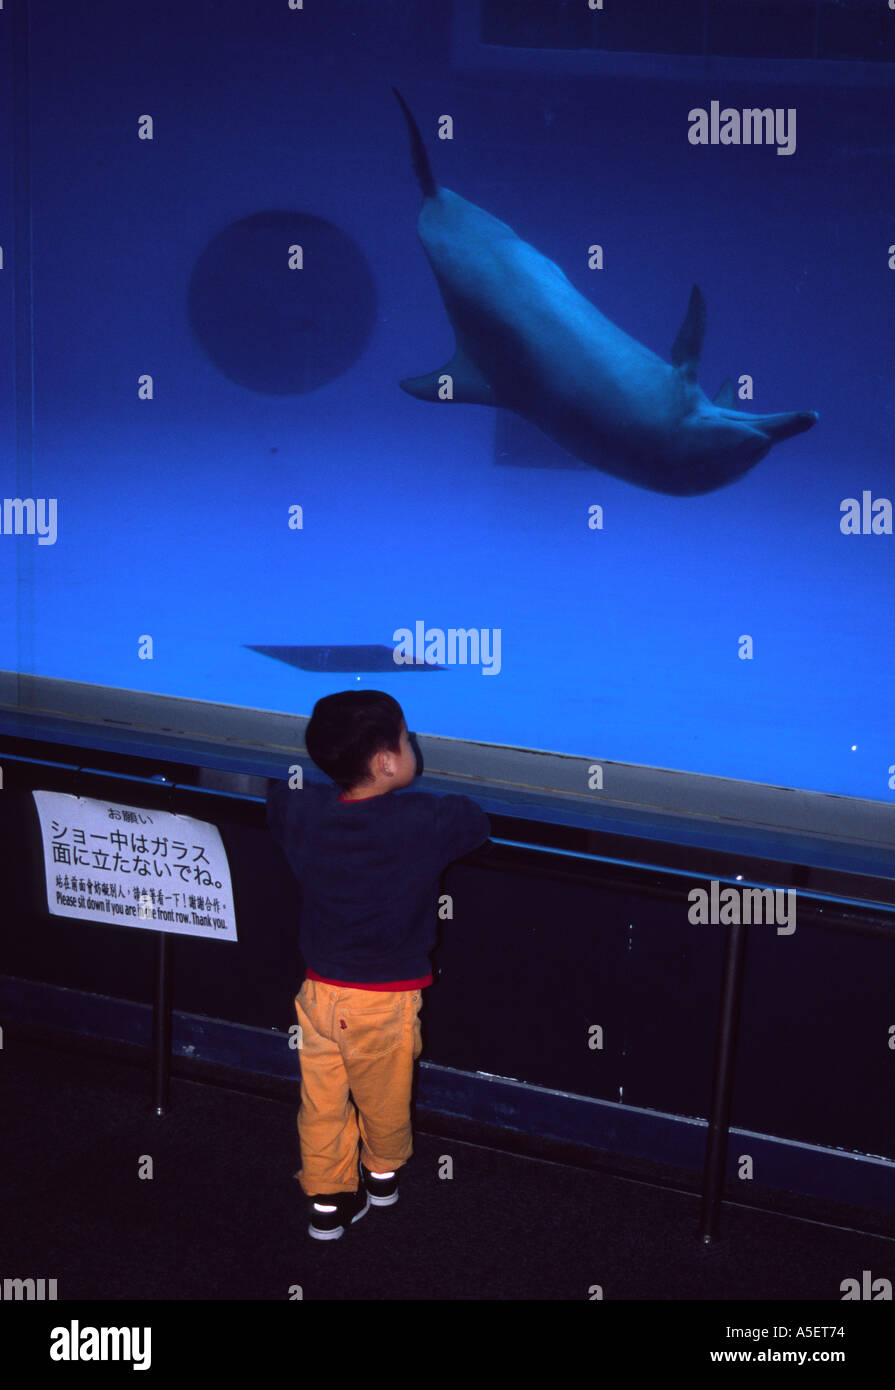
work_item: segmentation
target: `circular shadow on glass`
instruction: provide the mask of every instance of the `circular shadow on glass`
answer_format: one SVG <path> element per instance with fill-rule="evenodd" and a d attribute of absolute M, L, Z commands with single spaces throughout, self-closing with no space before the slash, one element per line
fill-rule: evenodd
<path fill-rule="evenodd" d="M 187 306 L 190 324 L 204 352 L 224 375 L 249 390 L 275 395 L 308 393 L 340 376 L 357 360 L 369 340 L 376 318 L 376 293 L 370 268 L 358 246 L 340 229 L 324 219 L 300 212 L 275 210 L 258 213 L 235 222 L 214 237 L 197 260 L 188 285 Z M 302 269 L 289 268 L 298 255 L 290 248 L 301 247 Z"/>

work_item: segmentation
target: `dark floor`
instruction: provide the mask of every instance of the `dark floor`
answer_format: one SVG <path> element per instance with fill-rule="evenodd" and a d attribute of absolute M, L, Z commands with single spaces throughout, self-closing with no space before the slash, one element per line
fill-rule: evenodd
<path fill-rule="evenodd" d="M 841 1300 L 841 1282 L 866 1270 L 895 1280 L 895 1243 L 881 1214 L 825 1209 L 802 1202 L 800 1216 L 724 1203 L 717 1243 L 707 1250 L 698 1241 L 699 1195 L 669 1185 L 669 1173 L 619 1176 L 594 1165 L 594 1157 L 542 1144 L 539 1155 L 497 1149 L 493 1132 L 417 1114 L 414 1156 L 401 1173 L 400 1201 L 393 1208 L 373 1209 L 338 1242 L 316 1242 L 307 1235 L 306 1201 L 292 1175 L 298 1166 L 295 1112 L 298 1088 L 270 1082 L 264 1095 L 233 1088 L 264 1083 L 207 1072 L 198 1080 L 174 1074 L 167 1116 L 153 1115 L 147 1054 L 102 1044 L 66 1043 L 7 1029 L 0 1074 L 4 1134 L 0 1152 L 0 1182 L 5 1197 L 0 1223 L 1 1277 L 56 1278 L 58 1299 L 284 1300 L 294 1284 L 311 1300 L 588 1300 L 597 1284 L 606 1300 Z M 453 1179 L 437 1176 L 444 1156 L 453 1159 Z M 152 1180 L 137 1176 L 146 1155 L 152 1157 Z"/>

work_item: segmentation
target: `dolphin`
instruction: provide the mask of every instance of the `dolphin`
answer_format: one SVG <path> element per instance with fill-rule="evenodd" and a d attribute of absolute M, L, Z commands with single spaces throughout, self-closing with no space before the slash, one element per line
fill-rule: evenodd
<path fill-rule="evenodd" d="M 392 88 L 406 118 L 414 170 L 424 196 L 417 229 L 454 330 L 456 349 L 450 361 L 437 371 L 400 381 L 402 389 L 417 399 L 485 405 L 512 410 L 580 460 L 644 489 L 677 496 L 702 495 L 733 483 L 760 461 L 774 444 L 809 429 L 819 419 L 816 411 L 758 415 L 737 410 L 735 387 L 729 378 L 711 402 L 696 381 L 706 322 L 705 299 L 698 285 L 692 287 L 687 314 L 671 350 L 671 366 L 619 328 L 574 288 L 560 268 L 488 212 L 435 182 L 419 128 L 400 92 Z"/>

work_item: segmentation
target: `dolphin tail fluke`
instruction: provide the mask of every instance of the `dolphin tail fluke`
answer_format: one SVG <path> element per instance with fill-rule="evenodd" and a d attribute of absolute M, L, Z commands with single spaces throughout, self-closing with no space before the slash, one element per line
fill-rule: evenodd
<path fill-rule="evenodd" d="M 674 367 L 681 369 L 682 375 L 695 383 L 704 338 L 706 323 L 706 305 L 704 296 L 699 286 L 693 285 L 686 316 L 673 345 L 671 353 L 671 360 Z"/>
<path fill-rule="evenodd" d="M 819 417 L 817 412 L 793 412 L 759 416 L 749 416 L 749 423 L 763 433 L 774 444 L 803 432 L 812 427 L 817 421 Z"/>
<path fill-rule="evenodd" d="M 464 404 L 495 405 L 494 393 L 489 383 L 468 356 L 459 348 L 451 361 L 438 371 L 417 377 L 403 380 L 399 383 L 403 390 L 418 399 L 436 402 L 448 400 Z"/>
<path fill-rule="evenodd" d="M 418 126 L 413 115 L 401 94 L 393 87 L 393 92 L 402 108 L 407 124 L 410 138 L 413 168 L 425 198 L 435 196 L 437 188 L 423 140 Z"/>

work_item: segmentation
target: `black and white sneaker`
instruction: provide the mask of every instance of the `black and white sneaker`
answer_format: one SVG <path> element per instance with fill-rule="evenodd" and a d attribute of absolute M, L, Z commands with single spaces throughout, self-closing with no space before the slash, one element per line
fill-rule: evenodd
<path fill-rule="evenodd" d="M 361 1183 L 354 1193 L 318 1194 L 309 1199 L 309 1236 L 319 1240 L 333 1240 L 341 1237 L 346 1227 L 361 1219 L 369 1209 L 371 1198 Z"/>
<path fill-rule="evenodd" d="M 393 1172 L 378 1174 L 372 1172 L 361 1163 L 362 1185 L 366 1190 L 373 1205 L 382 1207 L 392 1205 L 398 1201 L 398 1178 L 397 1173 Z"/>

